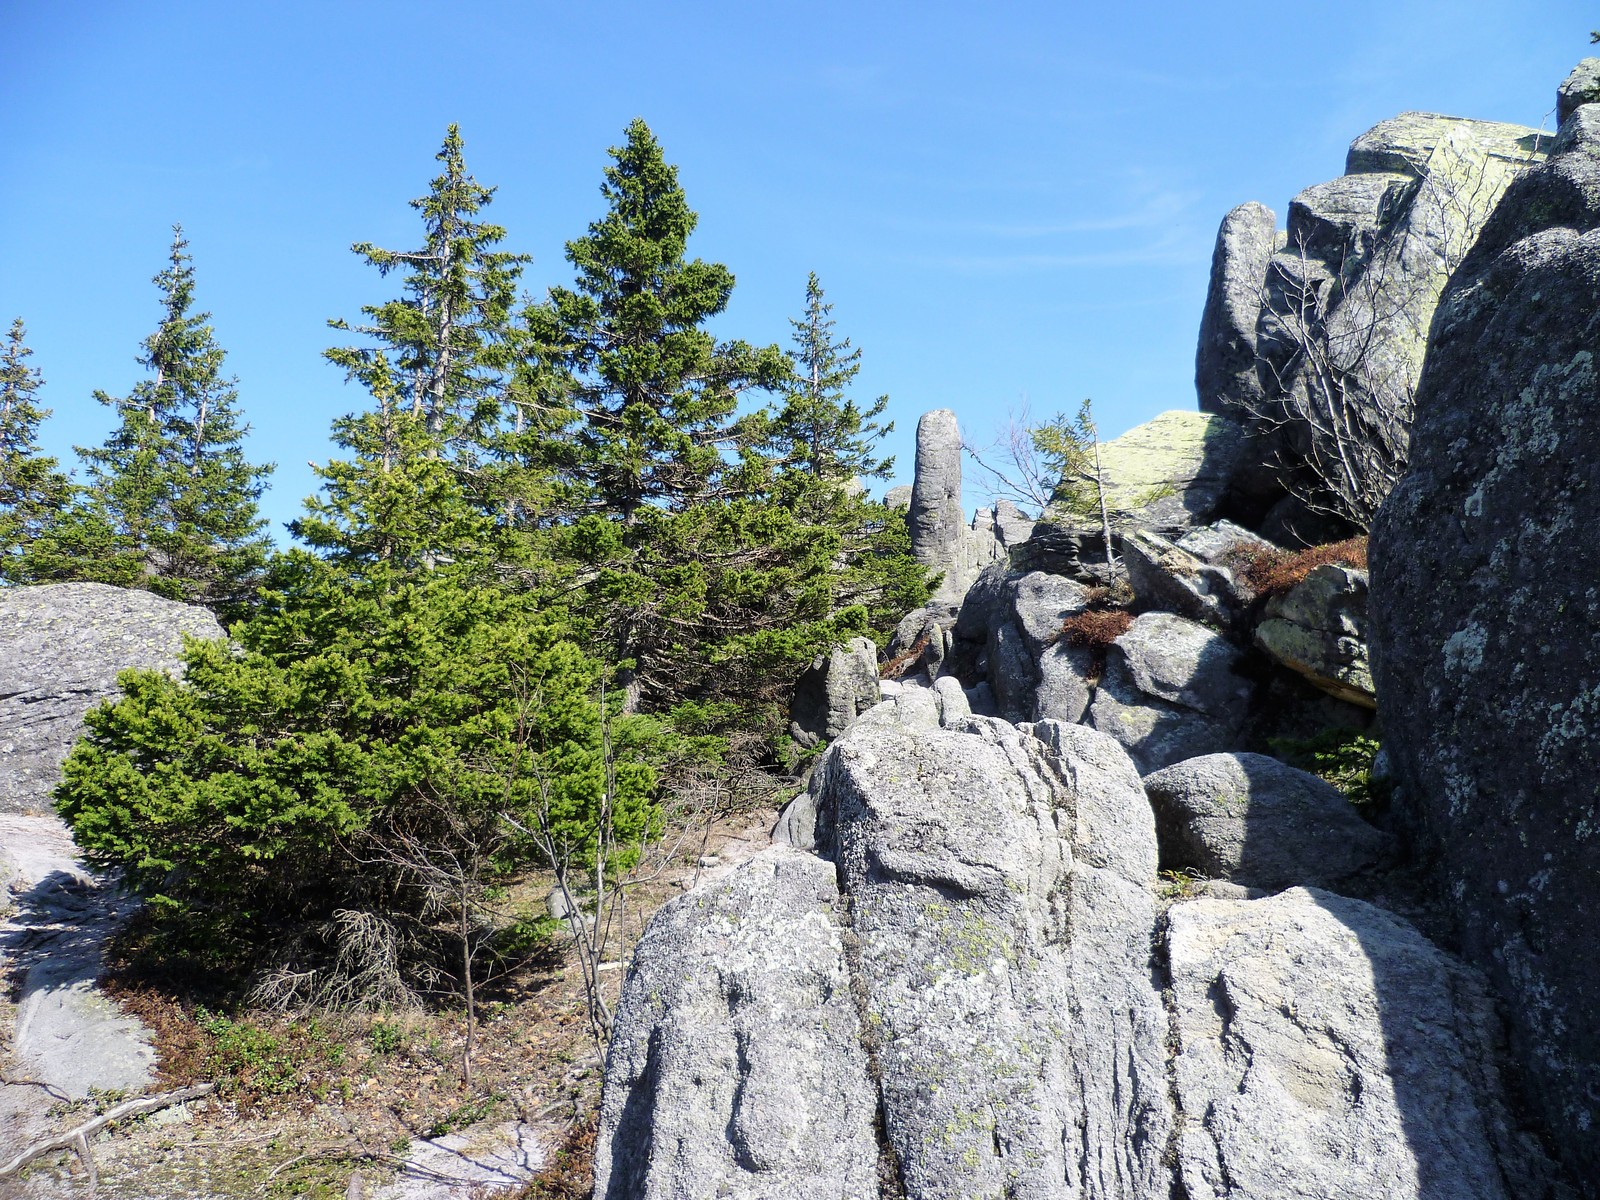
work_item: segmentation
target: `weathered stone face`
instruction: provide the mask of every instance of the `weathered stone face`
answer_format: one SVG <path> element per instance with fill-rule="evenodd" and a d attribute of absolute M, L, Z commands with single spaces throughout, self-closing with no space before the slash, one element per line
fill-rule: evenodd
<path fill-rule="evenodd" d="M 1492 1014 L 1474 977 L 1431 945 L 1408 923 L 1369 904 L 1299 887 L 1266 900 L 1201 900 L 1173 907 L 1169 935 L 1174 1033 L 1182 1049 L 1175 1061 L 1175 1090 L 1182 1119 L 1176 1150 L 1183 1194 L 1193 1200 L 1318 1200 L 1371 1197 L 1494 1200 L 1550 1195 L 1538 1181 L 1538 1162 L 1525 1166 L 1502 1149 L 1506 1116 L 1492 1079 Z"/>
<path fill-rule="evenodd" d="M 1139 528 L 1176 532 L 1214 520 L 1220 513 L 1238 471 L 1245 465 L 1246 445 L 1243 428 L 1226 416 L 1171 410 L 1100 445 L 1101 471 L 1106 490 L 1106 501 L 1113 530 L 1120 533 Z M 1086 523 L 1098 531 L 1097 515 Z"/>
<path fill-rule="evenodd" d="M 1490 975 L 1512 1018 L 1514 1053 L 1527 1075 L 1527 1094 L 1541 1109 L 1562 1152 L 1589 1178 L 1600 1166 L 1600 930 L 1600 582 L 1600 261 L 1600 105 L 1586 105 L 1568 117 L 1549 162 L 1514 183 L 1441 303 L 1418 403 L 1411 469 L 1380 512 L 1371 541 L 1374 667 L 1380 714 L 1401 786 L 1397 809 L 1460 919 L 1463 947 Z"/>
<path fill-rule="evenodd" d="M 1366 572 L 1329 563 L 1312 570 L 1305 579 L 1286 594 L 1271 599 L 1255 632 L 1256 644 L 1278 662 L 1301 675 L 1318 688 L 1336 698 L 1369 709 L 1376 706 L 1367 642 L 1369 580 Z"/>
<path fill-rule="evenodd" d="M 1448 276 L 1462 262 L 1511 178 L 1541 160 L 1552 139 L 1531 128 L 1422 113 L 1406 113 L 1371 128 L 1351 144 L 1345 176 L 1304 189 L 1289 205 L 1286 235 L 1269 239 L 1260 224 L 1267 210 L 1257 205 L 1237 208 L 1223 222 L 1201 329 L 1196 368 L 1201 407 L 1231 414 L 1247 425 L 1253 476 L 1241 471 L 1235 491 L 1256 520 L 1285 489 L 1313 491 L 1322 506 L 1363 528 L 1405 461 L 1415 389 L 1423 366 L 1429 325 Z M 1252 312 L 1256 323 L 1248 333 L 1240 327 Z M 1254 378 L 1243 362 L 1248 346 Z"/>
<path fill-rule="evenodd" d="M 1249 202 L 1229 211 L 1218 231 L 1205 310 L 1202 315 L 1196 361 L 1196 389 L 1201 411 L 1239 417 L 1258 406 L 1263 396 L 1256 366 L 1256 333 L 1268 263 L 1276 246 L 1276 215 L 1260 203 Z"/>
<path fill-rule="evenodd" d="M 639 945 L 616 1017 L 596 1159 L 597 1197 L 723 1196 L 748 1200 L 875 1200 L 878 1147 L 874 1129 L 877 1102 L 849 984 L 840 901 L 832 867 L 813 856 L 776 846 L 724 878 L 661 909 Z"/>
<path fill-rule="evenodd" d="M 82 732 L 86 711 L 117 694 L 116 675 L 132 667 L 180 672 L 183 635 L 215 639 L 224 633 L 209 610 L 163 599 L 152 594 L 91 583 L 69 583 L 0 590 L 0 810 L 48 809 L 62 762 Z"/>
<path fill-rule="evenodd" d="M 1329 886 L 1378 864 L 1386 855 L 1390 839 L 1361 818 L 1343 794 L 1323 780 L 1267 756 L 1251 753 L 1220 753 L 1189 759 L 1143 777 L 1155 813 L 1163 869 L 1200 871 L 1204 876 L 1256 887 Z"/>
<path fill-rule="evenodd" d="M 1167 612 L 1143 613 L 1107 651 L 1106 669 L 1088 712 L 1085 723 L 1121 743 L 1142 772 L 1151 772 L 1188 758 L 1234 749 L 1248 710 L 1252 686 L 1235 670 L 1241 664 L 1241 653 L 1216 631 Z"/>

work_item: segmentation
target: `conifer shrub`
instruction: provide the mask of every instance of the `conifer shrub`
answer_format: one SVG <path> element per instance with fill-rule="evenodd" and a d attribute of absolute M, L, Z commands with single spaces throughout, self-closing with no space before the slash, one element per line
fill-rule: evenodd
<path fill-rule="evenodd" d="M 100 865 L 117 868 L 144 897 L 172 946 L 223 968 L 277 965 L 307 979 L 330 970 L 361 981 L 366 994 L 345 999 L 381 1004 L 428 977 L 468 896 L 540 856 L 528 841 L 509 836 L 502 814 L 549 831 L 577 866 L 598 836 L 602 799 L 618 845 L 636 844 L 652 827 L 654 775 L 639 751 L 652 734 L 646 722 L 608 719 L 597 698 L 601 670 L 530 597 L 466 583 L 445 570 L 399 584 L 347 575 L 297 553 L 279 567 L 289 588 L 266 594 L 260 614 L 234 627 L 234 642 L 189 640 L 182 681 L 149 670 L 122 673 L 122 698 L 88 714 L 88 733 L 68 757 L 55 801 L 81 847 Z M 440 870 L 454 871 L 462 896 L 441 896 Z"/>

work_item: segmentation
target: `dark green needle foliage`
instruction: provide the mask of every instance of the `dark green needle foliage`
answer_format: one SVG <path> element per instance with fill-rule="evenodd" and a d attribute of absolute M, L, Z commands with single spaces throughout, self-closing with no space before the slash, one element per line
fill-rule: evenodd
<path fill-rule="evenodd" d="M 566 249 L 578 276 L 572 288 L 558 288 L 527 314 L 530 347 L 561 382 L 577 421 L 570 456 L 563 466 L 572 518 L 553 539 L 587 589 L 596 642 L 624 672 L 632 705 L 691 713 L 695 727 L 770 731 L 780 725 L 788 685 L 820 646 L 866 630 L 871 613 L 849 586 L 859 550 L 895 536 L 877 514 L 864 516 L 846 484 L 856 471 L 880 469 L 867 448 L 876 438 L 876 404 L 863 412 L 839 397 L 856 366 L 851 349 L 829 341 L 826 309 L 816 310 L 816 386 L 795 386 L 796 366 L 779 347 L 717 341 L 706 325 L 726 310 L 735 280 L 726 266 L 688 257 L 688 242 L 698 220 L 650 128 L 636 119 L 613 154 L 601 191 L 608 211 Z M 791 397 L 780 413 L 759 402 L 788 387 Z M 865 590 L 882 596 L 881 581 Z"/>
<path fill-rule="evenodd" d="M 161 293 L 163 317 L 138 360 L 150 375 L 121 398 L 97 391 L 96 398 L 115 412 L 118 423 L 102 447 L 77 449 L 88 466 L 88 503 L 78 514 L 77 545 L 87 548 L 74 569 L 77 577 L 146 588 L 174 599 L 209 605 L 231 615 L 250 599 L 271 551 L 257 505 L 272 467 L 253 465 L 245 458 L 242 443 L 248 431 L 240 413 L 235 379 L 224 376 L 225 353 L 216 343 L 208 312 L 193 312 L 195 274 L 181 228 L 175 227 L 168 267 L 154 279 Z"/>
<path fill-rule="evenodd" d="M 520 350 L 511 319 L 517 282 L 527 257 L 497 249 L 507 231 L 480 218 L 495 191 L 478 183 L 465 167 L 460 130 L 452 124 L 436 157 L 442 168 L 426 195 L 410 202 L 424 222 L 421 247 L 399 252 L 360 242 L 351 249 L 383 275 L 402 274 L 402 297 L 362 308 L 364 324 L 330 321 L 333 328 L 363 334 L 366 343 L 332 348 L 325 355 L 370 393 L 372 407 L 335 422 L 334 440 L 348 456 L 319 469 L 327 493 L 307 501 L 307 515 L 292 526 L 299 538 L 351 565 L 380 561 L 393 568 L 427 569 L 442 562 L 483 561 L 492 553 L 496 521 L 505 516 L 500 474 L 486 468 L 490 448 L 508 421 L 515 427 L 517 413 L 509 399 L 509 379 Z"/>
<path fill-rule="evenodd" d="M 50 413 L 36 404 L 34 397 L 42 382 L 39 372 L 26 364 L 32 352 L 26 345 L 24 324 L 19 317 L 13 322 L 0 355 L 0 581 L 13 584 L 49 580 L 59 573 L 59 539 L 61 522 L 77 491 L 54 457 L 43 454 L 37 439 L 39 425 Z"/>
<path fill-rule="evenodd" d="M 861 407 L 846 393 L 861 369 L 862 351 L 834 334 L 833 306 L 828 304 L 816 273 L 808 275 L 805 314 L 792 322 L 794 347 L 790 352 L 793 376 L 772 429 L 772 444 L 782 468 L 801 469 L 815 478 L 837 482 L 890 476 L 894 460 L 875 457 L 874 446 L 893 429 L 893 423 L 878 424 L 889 403 L 885 395 Z"/>
<path fill-rule="evenodd" d="M 181 683 L 159 672 L 124 672 L 122 699 L 90 713 L 88 734 L 68 758 L 56 801 L 79 843 L 96 861 L 123 869 L 169 929 L 223 962 L 246 963 L 287 932 L 303 935 L 343 911 L 369 913 L 390 927 L 426 930 L 424 897 L 407 889 L 410 847 L 450 845 L 466 831 L 493 830 L 502 811 L 533 825 L 529 810 L 543 802 L 580 861 L 609 778 L 617 839 L 636 842 L 652 820 L 652 772 L 634 760 L 606 763 L 597 695 L 599 669 L 530 598 L 476 585 L 444 566 L 418 580 L 363 584 L 300 551 L 279 561 L 261 613 L 234 628 L 235 643 L 190 641 Z M 509 871 L 533 856 L 533 848 L 501 837 L 494 869 Z M 308 967 L 338 948 L 314 938 L 298 945 Z"/>

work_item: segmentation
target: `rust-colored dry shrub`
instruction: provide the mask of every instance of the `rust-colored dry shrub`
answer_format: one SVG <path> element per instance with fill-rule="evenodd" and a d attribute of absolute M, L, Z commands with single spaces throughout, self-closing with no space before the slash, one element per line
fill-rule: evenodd
<path fill-rule="evenodd" d="M 925 632 L 909 649 L 883 663 L 880 667 L 880 679 L 898 679 L 917 662 L 930 643 L 931 635 Z"/>
<path fill-rule="evenodd" d="M 1092 608 L 1069 615 L 1063 622 L 1061 634 L 1069 646 L 1087 648 L 1101 653 L 1130 628 L 1133 622 L 1133 615 L 1125 609 L 1096 609 Z"/>
<path fill-rule="evenodd" d="M 1283 594 L 1299 584 L 1317 567 L 1330 564 L 1363 570 L 1367 569 L 1367 536 L 1361 536 L 1295 551 L 1241 546 L 1227 554 L 1225 564 L 1244 580 L 1258 596 L 1265 598 Z"/>
<path fill-rule="evenodd" d="M 521 1200 L 590 1200 L 594 1190 L 593 1169 L 598 1120 L 597 1112 L 574 1123 L 538 1174 L 518 1194 Z"/>

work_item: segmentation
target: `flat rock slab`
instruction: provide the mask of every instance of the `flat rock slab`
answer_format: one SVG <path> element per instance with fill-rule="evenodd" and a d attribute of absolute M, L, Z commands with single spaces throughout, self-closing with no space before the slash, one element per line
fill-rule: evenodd
<path fill-rule="evenodd" d="M 406 1163 L 395 1180 L 369 1192 L 363 1188 L 351 1188 L 351 1193 L 374 1200 L 457 1200 L 462 1197 L 488 1198 L 518 1194 L 545 1163 L 546 1151 L 537 1130 L 523 1122 L 509 1122 L 494 1126 L 477 1127 L 439 1138 L 416 1141 L 404 1156 Z"/>
<path fill-rule="evenodd" d="M 105 941 L 129 912 L 132 902 L 108 882 L 89 871 L 78 856 L 66 827 L 57 818 L 0 814 L 0 858 L 12 865 L 11 909 L 0 921 L 0 969 L 17 995 L 14 1029 L 4 1051 L 4 1086 L 0 1086 L 0 1145 L 44 1128 L 45 1109 L 62 1100 L 87 1098 L 91 1089 L 137 1093 L 147 1089 L 156 1057 L 145 1028 L 96 988 Z"/>

